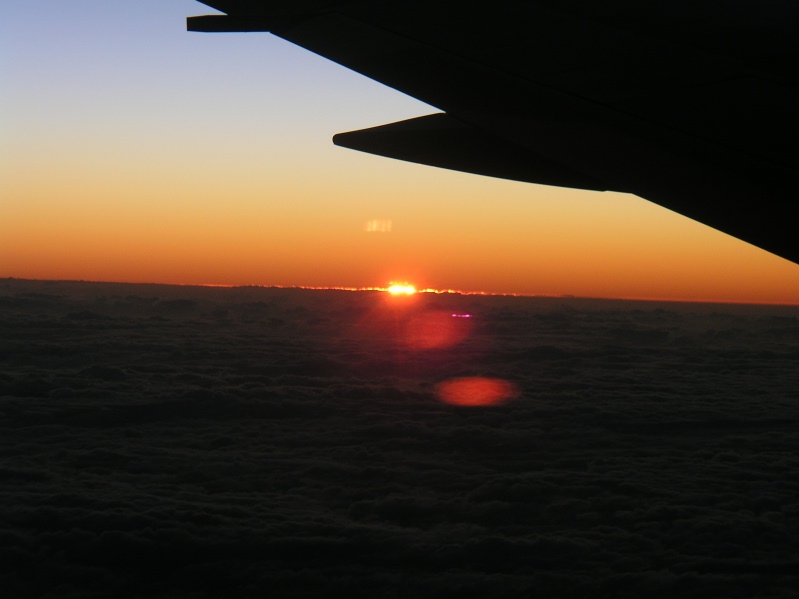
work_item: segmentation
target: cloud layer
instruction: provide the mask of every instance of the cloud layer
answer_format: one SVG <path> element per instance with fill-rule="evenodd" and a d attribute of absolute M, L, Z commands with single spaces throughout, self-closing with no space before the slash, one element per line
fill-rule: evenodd
<path fill-rule="evenodd" d="M 799 312 L 796 308 L 664 304 L 563 299 L 423 295 L 403 304 L 381 293 L 247 288 L 221 289 L 4 280 L 0 286 L 0 583 L 14 597 L 151 596 L 345 596 L 792 597 L 799 586 L 799 457 L 798 452 Z M 513 385 L 515 398 L 490 408 L 444 404 L 436 393 L 444 383 L 481 376 Z M 472 314 L 469 331 L 452 345 L 408 346 L 407 327 L 446 312 Z"/>

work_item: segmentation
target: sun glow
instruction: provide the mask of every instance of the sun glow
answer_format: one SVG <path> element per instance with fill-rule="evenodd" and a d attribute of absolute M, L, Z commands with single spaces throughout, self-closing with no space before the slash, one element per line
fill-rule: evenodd
<path fill-rule="evenodd" d="M 392 295 L 414 295 L 417 291 L 415 286 L 406 283 L 402 284 L 392 283 L 387 289 L 388 293 Z"/>

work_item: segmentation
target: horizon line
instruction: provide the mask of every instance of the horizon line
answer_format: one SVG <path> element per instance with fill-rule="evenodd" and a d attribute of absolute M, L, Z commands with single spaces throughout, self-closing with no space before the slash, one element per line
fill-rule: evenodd
<path fill-rule="evenodd" d="M 582 296 L 570 294 L 551 295 L 547 294 L 530 294 L 510 292 L 470 291 L 465 290 L 425 288 L 416 290 L 417 294 L 426 293 L 441 295 L 448 294 L 470 296 L 509 297 L 551 299 L 573 299 L 578 300 L 648 302 L 696 304 L 711 304 L 753 306 L 799 307 L 799 303 L 729 300 L 660 298 L 656 297 L 616 297 Z M 31 279 L 9 276 L 11 277 L 0 277 L 0 281 L 18 281 L 52 283 L 74 283 L 128 285 L 148 285 L 180 287 L 235 289 L 252 288 L 321 291 L 347 291 L 352 292 L 365 291 L 388 292 L 388 287 L 371 286 L 365 287 L 339 286 L 306 286 L 300 285 L 212 283 L 173 283 L 138 281 L 101 281 L 82 279 Z"/>

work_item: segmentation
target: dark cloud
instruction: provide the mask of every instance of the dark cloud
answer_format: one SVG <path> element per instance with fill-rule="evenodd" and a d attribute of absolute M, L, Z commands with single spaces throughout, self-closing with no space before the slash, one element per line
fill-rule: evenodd
<path fill-rule="evenodd" d="M 424 296 L 411 311 L 396 311 L 381 294 L 248 288 L 232 289 L 5 281 L 0 296 L 0 585 L 10 597 L 60 597 L 345 596 L 792 597 L 799 586 L 799 464 L 796 457 L 799 377 L 799 313 L 796 308 L 688 305 L 545 298 Z M 512 401 L 481 408 L 446 405 L 435 396 L 440 384 L 469 377 L 506 381 L 519 393 Z M 425 335 L 418 325 L 446 311 L 472 314 L 469 334 L 453 342 L 409 347 L 403 325 L 412 322 L 415 338 Z M 435 322 L 436 340 L 449 327 Z"/>

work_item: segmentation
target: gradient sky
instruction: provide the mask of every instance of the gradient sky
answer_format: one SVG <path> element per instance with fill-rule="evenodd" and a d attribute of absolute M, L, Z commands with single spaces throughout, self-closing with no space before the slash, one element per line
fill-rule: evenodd
<path fill-rule="evenodd" d="M 633 196 L 558 189 L 445 171 L 336 148 L 330 140 L 333 134 L 434 112 L 425 105 L 268 34 L 202 34 L 185 32 L 185 16 L 214 12 L 193 0 L 41 0 L 0 4 L 0 277 L 206 284 L 380 287 L 404 279 L 421 287 L 510 293 L 689 300 L 799 303 L 799 266 Z M 367 232 L 368 221 L 391 221 L 391 232 Z"/>

